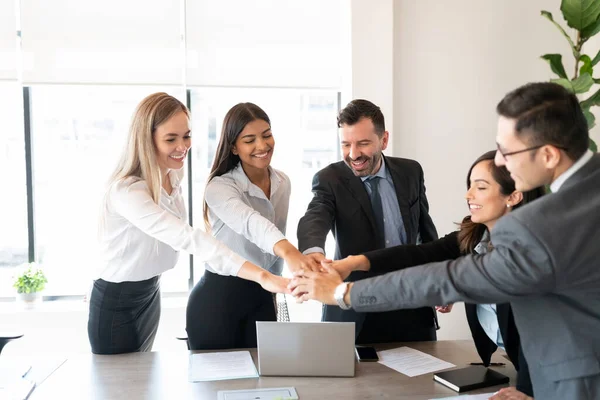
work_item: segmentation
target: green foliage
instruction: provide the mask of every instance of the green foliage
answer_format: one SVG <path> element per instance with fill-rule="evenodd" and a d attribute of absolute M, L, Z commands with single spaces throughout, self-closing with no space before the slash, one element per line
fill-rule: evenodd
<path fill-rule="evenodd" d="M 594 25 L 600 15 L 600 3 L 596 0 L 562 0 L 560 9 L 567 23 L 570 27 L 579 31 L 583 31 L 584 29 Z"/>
<path fill-rule="evenodd" d="M 583 53 L 583 45 L 592 37 L 600 32 L 600 0 L 562 0 L 560 8 L 567 25 L 576 31 L 576 37 L 574 41 L 561 25 L 555 21 L 551 13 L 547 11 L 541 11 L 541 15 L 553 23 L 568 42 L 575 60 L 575 67 L 573 76 L 569 79 L 562 61 L 562 54 L 546 54 L 540 57 L 548 62 L 552 71 L 558 78 L 550 80 L 578 95 L 586 93 L 596 84 L 600 84 L 600 78 L 594 78 L 594 68 L 600 61 L 600 51 L 592 58 L 588 55 Z M 589 130 L 595 126 L 595 117 L 590 108 L 600 105 L 600 89 L 590 96 L 580 102 L 584 114 L 588 123 Z M 597 151 L 596 143 L 590 138 L 590 149 L 595 152 Z"/>
<path fill-rule="evenodd" d="M 551 70 L 561 78 L 568 79 L 567 74 L 564 68 L 562 61 L 562 54 L 547 54 L 540 57 L 546 60 L 550 63 Z"/>
<path fill-rule="evenodd" d="M 33 293 L 38 292 L 43 290 L 47 281 L 47 279 L 44 274 L 42 270 L 37 268 L 34 263 L 29 263 L 31 264 L 26 264 L 27 268 L 19 275 L 17 277 L 12 287 L 16 288 L 18 293 Z"/>

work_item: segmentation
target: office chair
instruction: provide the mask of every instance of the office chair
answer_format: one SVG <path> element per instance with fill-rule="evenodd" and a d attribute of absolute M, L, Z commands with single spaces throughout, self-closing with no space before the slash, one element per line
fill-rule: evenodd
<path fill-rule="evenodd" d="M 24 336 L 24 334 L 20 333 L 10 333 L 12 334 L 6 333 L 1 333 L 0 331 L 0 354 L 1 354 L 4 347 L 7 343 L 13 340 L 20 338 Z"/>

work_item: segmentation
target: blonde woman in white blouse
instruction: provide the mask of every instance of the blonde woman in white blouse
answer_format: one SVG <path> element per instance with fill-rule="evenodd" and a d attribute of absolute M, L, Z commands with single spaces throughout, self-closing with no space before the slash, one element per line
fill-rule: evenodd
<path fill-rule="evenodd" d="M 204 215 L 207 228 L 216 238 L 255 264 L 260 265 L 273 274 L 281 274 L 284 260 L 290 270 L 307 269 L 317 270 L 321 267 L 310 258 L 303 255 L 285 239 L 285 234 L 291 187 L 289 178 L 282 172 L 272 168 L 270 164 L 275 145 L 269 117 L 261 108 L 251 103 L 239 103 L 226 114 L 218 147 L 205 192 Z M 233 276 L 221 276 L 209 259 L 203 277 L 190 294 L 188 303 L 186 328 L 191 349 L 220 349 L 256 347 L 256 321 L 276 321 L 276 313 L 272 295 L 253 282 L 244 281 Z"/>
<path fill-rule="evenodd" d="M 253 264 L 229 249 L 204 231 L 192 228 L 186 221 L 186 211 L 181 191 L 182 167 L 191 143 L 189 112 L 179 100 L 165 93 L 155 93 L 145 98 L 137 107 L 130 128 L 127 146 L 111 179 L 103 204 L 100 227 L 100 242 L 103 266 L 95 281 L 91 292 L 88 331 L 92 352 L 98 354 L 111 354 L 151 350 L 160 317 L 159 276 L 176 265 L 180 249 L 193 254 L 204 262 L 209 262 L 215 272 L 219 274 L 235 276 L 252 281 L 271 292 L 285 292 L 288 281 Z"/>

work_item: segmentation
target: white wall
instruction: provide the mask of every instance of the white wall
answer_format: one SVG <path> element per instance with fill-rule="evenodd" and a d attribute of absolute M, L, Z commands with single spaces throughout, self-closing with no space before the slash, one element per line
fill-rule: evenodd
<path fill-rule="evenodd" d="M 351 0 L 351 45 L 350 51 L 351 59 L 350 68 L 343 73 L 350 74 L 350 79 L 343 79 L 343 82 L 349 82 L 342 89 L 345 96 L 342 100 L 342 108 L 351 100 L 359 98 L 370 100 L 381 108 L 385 118 L 386 127 L 388 131 L 394 124 L 394 88 L 392 84 L 394 77 L 394 49 L 393 45 L 394 23 L 394 0 Z M 394 138 L 391 136 L 387 154 L 391 154 Z"/>
<path fill-rule="evenodd" d="M 471 163 L 484 152 L 495 148 L 496 119 L 495 106 L 508 91 L 530 81 L 545 81 L 552 77 L 549 65 L 538 57 L 547 53 L 561 53 L 569 76 L 573 69 L 572 56 L 566 41 L 549 21 L 539 15 L 542 8 L 553 13 L 555 20 L 562 21 L 558 0 L 519 0 L 485 1 L 461 0 L 448 1 L 436 0 L 394 0 L 393 40 L 394 58 L 393 127 L 391 131 L 394 139 L 393 155 L 417 159 L 424 169 L 431 214 L 441 236 L 455 229 L 454 222 L 460 221 L 467 213 L 464 198 L 466 173 Z M 442 317 L 440 338 L 470 337 L 462 307 Z M 593 58 L 599 47 L 597 41 L 586 44 L 587 53 Z M 599 129 L 594 129 L 593 136 L 597 142 Z"/>

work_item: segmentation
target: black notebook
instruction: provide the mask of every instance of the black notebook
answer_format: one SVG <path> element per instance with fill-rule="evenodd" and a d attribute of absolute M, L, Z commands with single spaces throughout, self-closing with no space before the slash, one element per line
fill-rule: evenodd
<path fill-rule="evenodd" d="M 458 392 L 463 392 L 476 389 L 494 386 L 507 383 L 509 382 L 509 377 L 483 366 L 472 366 L 464 368 L 441 372 L 434 374 L 434 380 Z"/>

